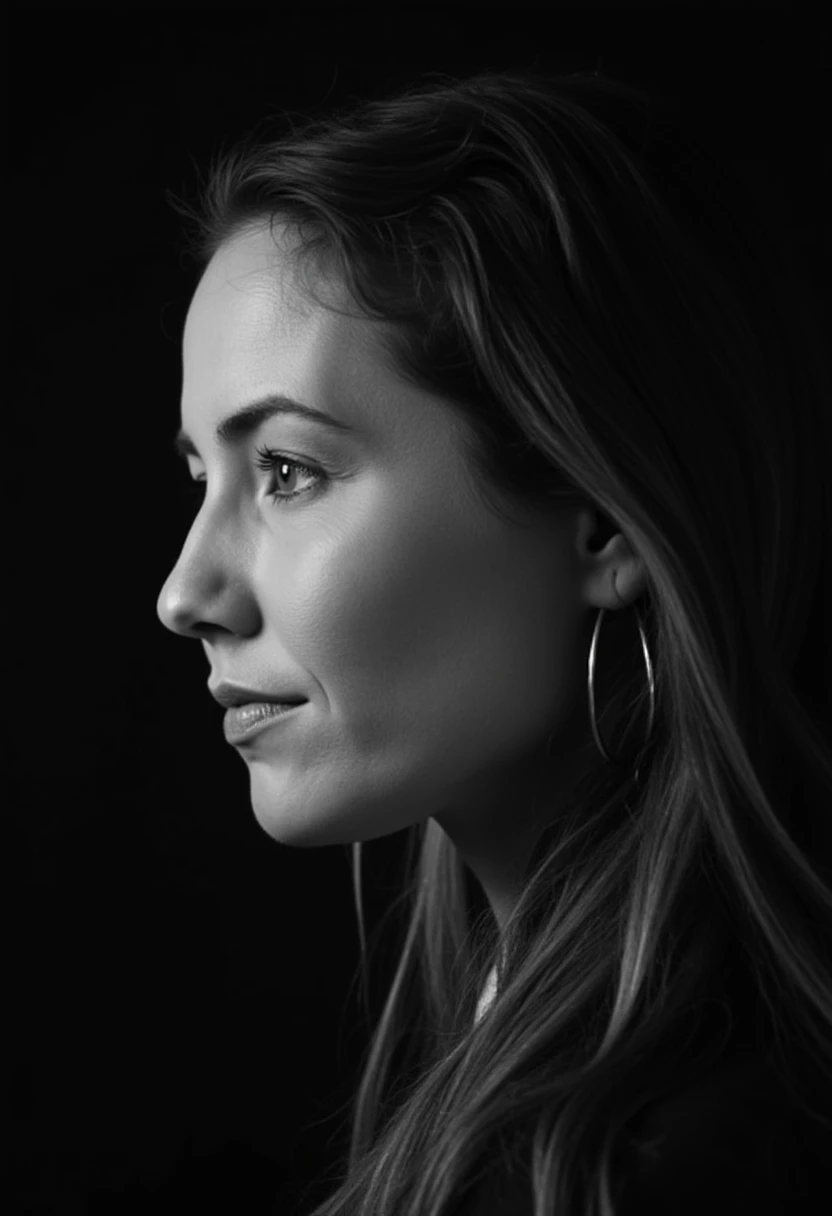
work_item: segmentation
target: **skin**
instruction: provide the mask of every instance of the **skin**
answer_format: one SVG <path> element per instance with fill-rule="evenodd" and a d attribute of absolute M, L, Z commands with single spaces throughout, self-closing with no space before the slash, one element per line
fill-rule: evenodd
<path fill-rule="evenodd" d="M 501 926 L 516 900 L 521 870 L 540 829 L 575 773 L 572 758 L 589 731 L 585 688 L 588 641 L 599 607 L 617 610 L 637 596 L 644 582 L 639 564 L 621 533 L 596 550 L 590 543 L 601 518 L 591 504 L 500 520 L 481 501 L 461 448 L 466 425 L 447 403 L 400 378 L 380 341 L 380 322 L 336 314 L 312 302 L 294 274 L 289 234 L 260 227 L 234 237 L 213 257 L 192 299 L 184 330 L 181 417 L 201 456 L 187 458 L 192 477 L 207 479 L 205 498 L 158 598 L 157 612 L 164 626 L 203 645 L 213 685 L 223 679 L 307 698 L 306 706 L 236 749 L 249 769 L 252 808 L 260 826 L 278 842 L 303 847 L 371 840 L 434 816 L 479 880 Z M 232 451 L 216 447 L 212 434 L 217 420 L 267 392 L 288 394 L 354 426 L 354 433 L 338 435 L 295 417 L 274 417 Z M 260 471 L 254 450 L 263 445 L 324 469 L 330 478 L 321 484 L 299 470 Z M 284 494 L 307 489 L 301 497 L 275 504 L 266 494 L 276 488 Z M 337 282 L 328 280 L 333 299 L 347 302 Z"/>

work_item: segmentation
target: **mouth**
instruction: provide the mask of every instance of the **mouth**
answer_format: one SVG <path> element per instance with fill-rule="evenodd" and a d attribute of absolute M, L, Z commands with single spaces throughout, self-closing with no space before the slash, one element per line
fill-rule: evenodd
<path fill-rule="evenodd" d="M 252 704 L 263 704 L 296 705 L 305 703 L 305 699 L 290 693 L 275 692 L 237 685 L 229 682 L 223 682 L 214 687 L 209 686 L 210 693 L 220 704 L 229 709 Z"/>
<path fill-rule="evenodd" d="M 303 705 L 306 701 L 262 701 L 244 703 L 230 707 L 226 711 L 223 724 L 226 740 L 231 743 L 239 743 L 272 726 L 281 721 Z"/>

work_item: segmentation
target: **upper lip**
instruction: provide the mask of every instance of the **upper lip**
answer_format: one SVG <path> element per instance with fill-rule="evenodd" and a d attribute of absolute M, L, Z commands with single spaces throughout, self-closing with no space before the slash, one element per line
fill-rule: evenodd
<path fill-rule="evenodd" d="M 264 690 L 250 688 L 228 682 L 222 682 L 215 686 L 208 685 L 211 694 L 219 703 L 229 708 L 235 706 L 257 702 L 302 703 L 305 699 L 288 693 L 268 692 Z"/>

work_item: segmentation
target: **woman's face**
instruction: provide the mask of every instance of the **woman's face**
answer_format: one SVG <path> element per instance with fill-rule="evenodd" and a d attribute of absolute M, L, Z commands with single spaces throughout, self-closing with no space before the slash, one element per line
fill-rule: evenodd
<path fill-rule="evenodd" d="M 571 721 L 587 655 L 578 635 L 587 613 L 585 571 L 578 540 L 592 530 L 592 514 L 566 510 L 509 523 L 497 518 L 479 501 L 463 453 L 464 424 L 447 403 L 401 380 L 385 356 L 376 322 L 340 316 L 311 302 L 295 280 L 287 250 L 262 226 L 230 241 L 212 259 L 190 305 L 183 341 L 182 424 L 197 454 L 187 456 L 190 474 L 206 483 L 204 500 L 157 601 L 160 619 L 169 629 L 202 642 L 212 685 L 227 681 L 306 700 L 301 707 L 235 747 L 248 768 L 254 814 L 266 833 L 288 845 L 325 845 L 377 838 L 433 815 L 462 831 L 517 815 L 518 797 L 550 735 Z M 290 413 L 272 415 L 255 431 L 221 445 L 214 433 L 219 423 L 246 405 L 279 394 L 310 406 L 343 425 L 342 431 Z M 320 477 L 290 465 L 267 471 L 257 467 L 257 450 L 268 448 L 311 467 Z"/>

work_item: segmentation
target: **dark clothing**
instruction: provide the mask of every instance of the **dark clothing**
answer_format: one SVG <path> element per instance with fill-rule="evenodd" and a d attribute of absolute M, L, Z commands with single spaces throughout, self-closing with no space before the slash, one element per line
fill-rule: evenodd
<path fill-rule="evenodd" d="M 700 1081 L 648 1111 L 634 1127 L 622 1156 L 623 1191 L 615 1207 L 615 1216 L 803 1216 L 832 1210 L 832 1131 L 803 1112 L 762 1057 L 745 1051 L 726 1060 Z M 455 1216 L 533 1216 L 529 1179 L 498 1176 L 481 1185 L 460 1206 Z"/>
<path fill-rule="evenodd" d="M 642 1147 L 634 1150 L 617 1216 L 745 1216 L 809 1216 L 832 1207 L 832 1125 L 826 1127 L 802 1110 L 762 1057 L 747 1052 L 726 1062 L 699 1083 L 658 1106 L 643 1119 L 637 1136 Z M 827 1102 L 825 1116 L 832 1113 Z"/>

